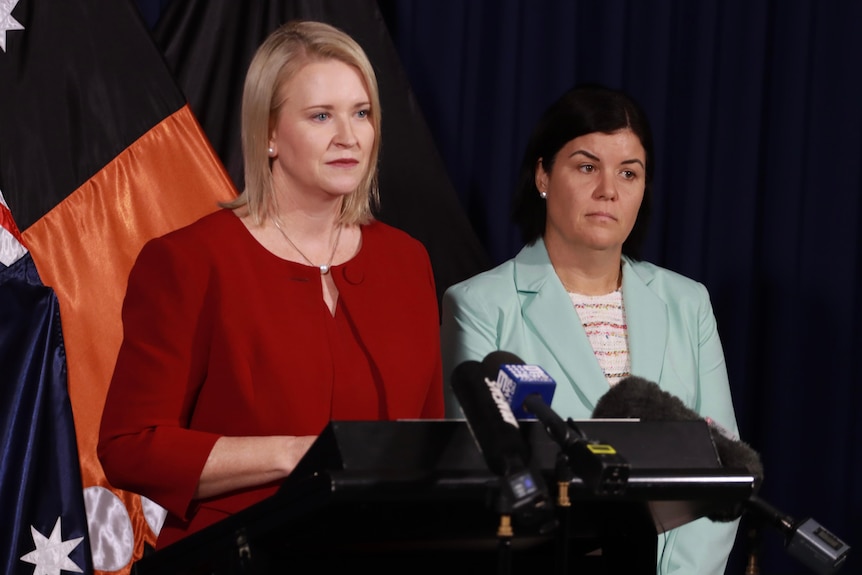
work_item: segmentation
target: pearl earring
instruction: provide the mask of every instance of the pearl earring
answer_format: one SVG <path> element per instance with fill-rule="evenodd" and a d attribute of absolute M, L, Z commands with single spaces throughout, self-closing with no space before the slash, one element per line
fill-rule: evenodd
<path fill-rule="evenodd" d="M 269 157 L 274 157 L 275 153 L 275 151 L 272 147 L 268 147 L 267 150 Z"/>
<path fill-rule="evenodd" d="M 546 199 L 547 195 L 548 194 L 544 191 L 541 191 L 540 194 L 539 194 L 542 199 Z"/>

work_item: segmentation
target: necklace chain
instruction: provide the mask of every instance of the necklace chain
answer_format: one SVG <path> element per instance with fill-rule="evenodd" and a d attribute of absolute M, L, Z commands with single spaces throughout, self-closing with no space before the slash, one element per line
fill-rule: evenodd
<path fill-rule="evenodd" d="M 343 226 L 339 223 L 337 233 L 331 254 L 327 263 L 322 265 L 314 264 L 297 246 L 288 236 L 282 227 L 280 220 L 277 216 L 273 217 L 273 222 L 275 226 L 284 238 L 293 249 L 311 266 L 319 268 L 321 275 L 326 275 L 330 270 L 338 245 Z"/>
<path fill-rule="evenodd" d="M 612 293 L 621 289 L 622 281 L 622 261 L 621 261 L 615 288 L 607 293 Z M 558 275 L 558 276 L 565 290 L 569 293 L 574 294 L 587 295 L 570 288 L 568 284 L 563 280 L 562 276 Z"/>

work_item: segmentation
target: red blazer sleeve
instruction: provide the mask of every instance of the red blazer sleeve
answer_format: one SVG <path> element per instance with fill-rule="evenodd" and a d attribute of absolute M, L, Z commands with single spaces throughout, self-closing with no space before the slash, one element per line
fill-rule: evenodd
<path fill-rule="evenodd" d="M 155 239 L 143 248 L 131 272 L 122 311 L 123 339 L 103 411 L 97 452 L 107 478 L 114 487 L 142 494 L 161 505 L 176 516 L 185 518 L 204 465 L 218 435 L 211 433 L 188 429 L 190 414 L 200 385 L 204 378 L 206 342 L 201 334 L 207 331 L 204 294 L 207 272 L 195 263 L 194 255 L 163 239 Z M 159 346 L 149 345 L 150 341 L 159 341 Z"/>

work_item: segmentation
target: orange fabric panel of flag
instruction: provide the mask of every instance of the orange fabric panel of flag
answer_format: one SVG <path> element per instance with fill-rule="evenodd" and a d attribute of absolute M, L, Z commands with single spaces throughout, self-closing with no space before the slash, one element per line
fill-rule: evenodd
<path fill-rule="evenodd" d="M 128 573 L 132 562 L 142 556 L 145 543 L 154 544 L 156 536 L 146 523 L 144 504 L 139 496 L 111 488 L 95 455 L 101 411 L 122 337 L 121 310 L 128 274 L 141 247 L 149 239 L 177 229 L 218 208 L 218 202 L 232 200 L 237 193 L 229 177 L 187 105 L 160 122 L 26 230 L 23 234 L 44 284 L 55 289 L 60 305 L 67 357 L 69 393 L 75 422 L 84 490 L 102 489 L 102 496 L 85 495 L 96 572 Z M 125 517 L 117 517 L 116 500 L 122 502 L 130 522 L 117 531 Z M 92 509 L 92 505 L 102 505 L 105 509 Z M 133 535 L 134 542 L 122 540 Z M 105 526 L 92 524 L 104 520 Z"/>

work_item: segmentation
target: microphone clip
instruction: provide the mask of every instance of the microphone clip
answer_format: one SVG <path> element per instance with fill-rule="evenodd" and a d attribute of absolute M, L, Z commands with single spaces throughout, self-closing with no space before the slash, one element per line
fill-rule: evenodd
<path fill-rule="evenodd" d="M 610 445 L 587 439 L 571 417 L 565 421 L 550 408 L 538 394 L 531 394 L 524 398 L 524 407 L 526 411 L 535 415 L 552 439 L 557 443 L 571 470 L 597 495 L 619 496 L 625 493 L 630 473 L 630 464 Z"/>
<path fill-rule="evenodd" d="M 574 430 L 579 438 L 568 442 L 561 446 L 561 450 L 567 459 L 571 468 L 596 495 L 611 496 L 620 496 L 625 493 L 630 473 L 630 464 L 611 445 L 588 439 L 584 436 L 573 420 L 569 418 L 566 422 L 568 426 Z"/>
<path fill-rule="evenodd" d="M 546 517 L 551 511 L 547 496 L 547 488 L 540 474 L 533 469 L 520 467 L 503 474 L 499 478 L 499 484 L 500 488 L 496 500 L 496 510 L 499 514 L 512 516 L 527 524 L 542 523 L 546 521 Z"/>

